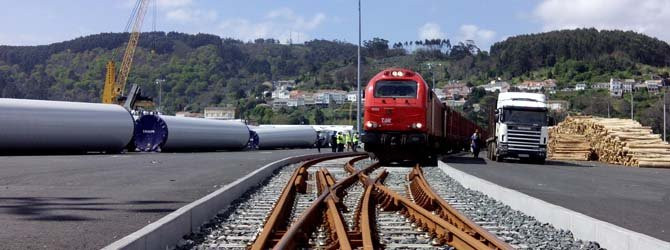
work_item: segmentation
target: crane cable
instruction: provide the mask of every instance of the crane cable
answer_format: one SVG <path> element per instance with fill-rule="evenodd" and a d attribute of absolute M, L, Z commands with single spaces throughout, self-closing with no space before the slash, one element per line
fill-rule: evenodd
<path fill-rule="evenodd" d="M 133 8 L 130 16 L 128 19 L 124 29 L 124 33 L 128 33 L 133 21 L 134 20 L 140 5 L 141 1 L 142 0 L 137 0 Z M 122 46 L 117 46 L 117 47 L 113 49 L 112 57 L 111 57 L 113 61 L 114 61 L 118 54 L 120 53 L 118 53 Z M 127 40 L 129 39 L 124 39 Z"/>
<path fill-rule="evenodd" d="M 152 53 L 155 52 L 156 48 L 156 33 L 157 13 L 157 0 L 154 0 L 153 3 L 153 9 L 152 28 L 152 32 L 151 39 L 152 47 L 151 49 Z"/>

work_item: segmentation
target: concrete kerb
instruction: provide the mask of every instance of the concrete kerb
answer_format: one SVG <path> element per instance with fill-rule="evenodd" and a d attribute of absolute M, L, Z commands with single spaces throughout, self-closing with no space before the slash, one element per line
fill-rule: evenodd
<path fill-rule="evenodd" d="M 647 235 L 632 231 L 553 204 L 541 200 L 512 189 L 506 188 L 456 169 L 443 162 L 439 162 L 438 166 L 444 172 L 467 188 L 479 191 L 511 207 L 533 217 L 542 222 L 547 222 L 558 228 L 570 230 L 576 238 L 585 240 L 598 242 L 603 247 L 612 250 L 653 249 L 666 250 L 670 250 L 670 242 L 666 242 Z"/>
<path fill-rule="evenodd" d="M 204 197 L 182 207 L 177 210 L 133 233 L 124 237 L 103 248 L 105 250 L 119 249 L 130 250 L 161 250 L 173 248 L 179 241 L 185 235 L 198 231 L 201 226 L 212 218 L 220 211 L 230 205 L 232 201 L 238 198 L 247 190 L 257 185 L 272 174 L 278 168 L 286 165 L 293 164 L 323 156 L 336 155 L 341 153 L 325 153 L 323 154 L 313 154 L 289 157 L 268 164 Z"/>

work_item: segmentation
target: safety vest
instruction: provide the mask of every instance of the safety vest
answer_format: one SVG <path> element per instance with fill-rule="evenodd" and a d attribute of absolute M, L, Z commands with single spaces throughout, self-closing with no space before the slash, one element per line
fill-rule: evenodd
<path fill-rule="evenodd" d="M 344 144 L 344 140 L 345 140 L 344 136 L 340 134 L 338 134 L 337 137 L 337 144 Z"/>
<path fill-rule="evenodd" d="M 347 132 L 344 136 L 345 143 L 347 144 L 351 142 L 351 137 Z"/>
<path fill-rule="evenodd" d="M 358 135 L 353 135 L 352 138 L 352 142 L 354 143 L 358 143 L 359 137 L 358 139 Z"/>

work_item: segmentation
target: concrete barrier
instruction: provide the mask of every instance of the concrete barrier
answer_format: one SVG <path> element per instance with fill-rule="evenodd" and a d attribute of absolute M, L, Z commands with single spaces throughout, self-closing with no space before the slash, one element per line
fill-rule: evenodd
<path fill-rule="evenodd" d="M 235 200 L 251 188 L 258 185 L 265 179 L 272 175 L 273 172 L 280 167 L 305 161 L 319 157 L 338 155 L 346 155 L 351 153 L 325 153 L 321 154 L 313 154 L 290 157 L 270 163 L 241 178 L 234 182 L 229 184 L 202 198 L 184 206 L 160 219 L 131 234 L 124 237 L 103 248 L 106 250 L 118 249 L 129 250 L 161 250 L 173 248 L 179 241 L 184 236 L 193 232 L 197 232 L 203 224 L 212 219 L 218 212 L 227 207 Z"/>
<path fill-rule="evenodd" d="M 439 162 L 438 167 L 452 178 L 461 183 L 464 187 L 479 191 L 509 206 L 513 209 L 517 210 L 534 217 L 539 221 L 549 223 L 558 228 L 570 230 L 576 238 L 583 240 L 599 242 L 600 246 L 610 250 L 631 250 L 635 249 L 656 250 L 670 250 L 670 242 L 666 242 L 647 235 L 632 231 L 607 222 L 599 220 L 563 207 L 552 204 L 517 191 L 512 189 L 506 188 L 456 169 L 443 162 Z"/>

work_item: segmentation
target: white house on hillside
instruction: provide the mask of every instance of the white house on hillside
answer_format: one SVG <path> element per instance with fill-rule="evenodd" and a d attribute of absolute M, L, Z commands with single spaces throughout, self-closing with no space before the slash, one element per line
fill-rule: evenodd
<path fill-rule="evenodd" d="M 499 91 L 501 93 L 508 92 L 510 88 L 510 84 L 505 81 L 498 80 L 494 80 L 489 83 L 489 84 L 482 86 L 486 91 L 491 92 Z"/>
<path fill-rule="evenodd" d="M 619 79 L 611 78 L 609 83 L 609 87 L 610 95 L 612 96 L 621 97 L 623 93 L 623 87 L 622 89 L 623 82 Z"/>

